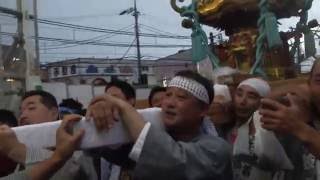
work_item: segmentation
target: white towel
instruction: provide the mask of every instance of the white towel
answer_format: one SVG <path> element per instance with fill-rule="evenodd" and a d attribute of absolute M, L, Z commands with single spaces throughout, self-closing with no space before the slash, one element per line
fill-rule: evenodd
<path fill-rule="evenodd" d="M 87 149 L 106 146 L 112 147 L 120 145 L 129 142 L 129 138 L 127 133 L 122 124 L 121 121 L 117 122 L 113 128 L 109 131 L 98 132 L 95 127 L 92 121 L 86 121 L 84 117 L 80 122 L 76 123 L 74 128 L 76 129 L 81 128 L 85 129 L 85 134 L 80 145 L 80 149 Z M 54 147 L 56 143 L 56 130 L 60 125 L 61 121 L 57 121 L 55 122 L 51 122 L 24 126 L 12 128 L 15 132 L 19 141 L 25 144 L 29 147 L 37 147 L 41 148 Z M 163 129 L 161 118 L 161 109 L 157 108 L 151 108 L 149 109 L 139 110 L 138 112 L 142 115 L 144 120 L 151 122 L 152 125 Z"/>
<path fill-rule="evenodd" d="M 265 130 L 261 126 L 260 120 L 261 116 L 257 111 L 253 116 L 253 122 L 256 130 L 254 144 L 254 152 L 257 157 L 257 164 L 264 166 L 272 167 L 272 169 L 276 171 L 287 170 L 291 170 L 294 168 L 292 163 L 286 154 L 285 151 L 273 132 Z M 236 140 L 234 145 L 233 154 L 234 156 L 243 154 L 244 155 L 250 155 L 249 148 L 249 125 L 251 121 L 250 119 L 249 121 L 239 127 Z M 251 172 L 250 177 L 272 177 L 268 171 L 264 171 L 254 167 Z"/>

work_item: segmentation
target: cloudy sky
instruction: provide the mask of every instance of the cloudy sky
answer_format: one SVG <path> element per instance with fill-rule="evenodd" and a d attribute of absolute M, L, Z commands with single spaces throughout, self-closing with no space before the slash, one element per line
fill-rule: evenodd
<path fill-rule="evenodd" d="M 39 18 L 66 23 L 117 30 L 118 29 L 133 32 L 134 17 L 128 15 L 118 16 L 120 12 L 133 6 L 133 0 L 62 0 L 38 0 Z M 139 10 L 141 14 L 139 20 L 141 33 L 146 33 L 189 36 L 191 32 L 180 27 L 181 17 L 172 10 L 168 0 L 137 0 Z M 48 62 L 61 60 L 69 58 L 86 57 L 124 57 L 134 58 L 136 55 L 136 48 L 118 47 L 96 46 L 82 45 L 72 46 L 55 42 L 40 41 L 41 55 L 41 62 Z M 102 42 L 132 44 L 135 36 L 119 35 L 93 32 L 43 24 L 40 24 L 40 36 L 74 40 L 98 39 Z M 182 48 L 141 48 L 142 56 L 146 59 L 154 59 L 175 53 Z M 189 45 L 191 40 L 185 40 L 152 38 L 141 37 L 141 44 L 165 45 L 169 44 L 174 45 Z M 2 31 L 15 31 L 14 23 L 15 21 L 11 18 L 0 16 L 1 27 Z M 317 18 L 320 22 L 320 0 L 315 0 L 312 8 L 310 12 L 310 18 Z M 287 30 L 289 26 L 294 26 L 298 20 L 296 17 L 290 19 L 282 20 L 281 30 Z M 14 0 L 0 0 L 0 6 L 15 8 Z M 205 28 L 207 32 L 219 33 L 211 28 Z M 6 41 L 4 36 L 2 41 Z M 30 2 L 33 0 L 25 0 Z"/>

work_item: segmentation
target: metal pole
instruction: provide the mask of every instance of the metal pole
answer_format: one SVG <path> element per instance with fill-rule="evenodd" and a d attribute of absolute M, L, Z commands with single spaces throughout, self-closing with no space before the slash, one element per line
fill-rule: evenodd
<path fill-rule="evenodd" d="M 134 9 L 135 25 L 135 31 L 136 39 L 137 55 L 137 60 L 138 66 L 137 64 L 138 72 L 138 84 L 140 85 L 142 84 L 141 73 L 142 75 L 141 70 L 141 56 L 140 47 L 139 30 L 138 20 L 139 12 L 137 10 L 136 0 L 134 0 Z"/>
<path fill-rule="evenodd" d="M 2 38 L 1 34 L 2 30 L 1 23 L 0 26 L 0 71 L 3 71 L 4 70 L 3 61 L 4 63 L 2 48 Z"/>
<path fill-rule="evenodd" d="M 35 66 L 35 70 L 38 70 L 40 66 L 40 58 L 39 45 L 39 41 L 38 36 L 39 38 L 38 19 L 38 15 L 37 0 L 33 0 L 34 17 L 34 27 L 35 39 L 35 43 L 36 55 L 34 65 Z M 40 72 L 36 73 L 37 74 Z"/>
<path fill-rule="evenodd" d="M 298 61 L 297 63 L 298 63 L 299 66 L 302 61 L 302 56 L 301 49 L 300 44 L 301 46 L 300 38 L 297 38 L 297 41 L 299 45 L 298 46 L 297 50 L 298 58 L 297 57 Z"/>
<path fill-rule="evenodd" d="M 40 68 L 38 63 L 35 58 L 36 54 L 35 48 L 35 41 L 32 40 L 27 37 L 31 37 L 36 35 L 35 34 L 34 23 L 30 21 L 30 17 L 28 13 L 28 12 L 32 12 L 29 10 L 34 8 L 33 6 L 29 7 L 29 1 L 21 0 L 19 0 L 21 4 L 20 10 L 18 11 L 22 12 L 23 16 L 22 21 L 22 28 L 23 36 L 28 38 L 24 38 L 25 41 L 24 48 L 26 52 L 26 79 L 25 83 L 27 91 L 31 90 L 40 89 L 41 87 L 41 80 L 39 75 L 40 73 Z"/>
<path fill-rule="evenodd" d="M 17 19 L 17 25 L 18 23 L 17 28 L 18 34 L 21 39 L 23 38 L 23 17 Z M 16 0 L 17 7 L 17 11 L 20 12 L 22 12 L 22 0 Z M 23 16 L 22 14 L 21 16 Z"/>
<path fill-rule="evenodd" d="M 76 32 L 74 28 L 72 29 L 73 33 L 73 40 L 76 40 L 75 36 L 77 35 L 75 35 L 76 33 Z"/>

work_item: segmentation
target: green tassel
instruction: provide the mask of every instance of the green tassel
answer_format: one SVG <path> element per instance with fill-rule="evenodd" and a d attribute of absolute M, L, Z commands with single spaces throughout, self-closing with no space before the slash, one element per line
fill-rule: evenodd
<path fill-rule="evenodd" d="M 315 38 L 313 32 L 310 30 L 309 30 L 305 33 L 304 37 L 305 45 L 305 57 L 307 58 L 315 55 L 316 53 L 316 49 Z"/>
<path fill-rule="evenodd" d="M 194 64 L 195 64 L 203 60 L 207 57 L 206 47 L 203 41 L 200 33 L 196 32 L 192 34 L 192 59 Z"/>
<path fill-rule="evenodd" d="M 268 43 L 268 47 L 271 49 L 281 46 L 282 46 L 282 41 L 280 37 L 279 31 L 278 30 L 278 26 L 276 17 L 274 13 L 266 13 L 265 16 L 265 30 L 267 38 Z"/>

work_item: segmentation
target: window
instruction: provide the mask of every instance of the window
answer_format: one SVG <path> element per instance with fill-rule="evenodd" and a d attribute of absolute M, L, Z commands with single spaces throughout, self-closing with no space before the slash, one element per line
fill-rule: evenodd
<path fill-rule="evenodd" d="M 80 79 L 80 84 L 86 84 L 86 80 L 84 79 Z"/>
<path fill-rule="evenodd" d="M 63 75 L 67 75 L 68 73 L 68 67 L 67 66 L 63 66 L 62 69 L 62 73 Z"/>
<path fill-rule="evenodd" d="M 89 65 L 86 71 L 86 73 L 89 73 L 87 74 L 92 73 L 98 73 L 98 68 L 97 67 L 93 65 Z"/>
<path fill-rule="evenodd" d="M 118 80 L 118 76 L 114 75 L 111 76 L 111 81 L 115 81 Z"/>
<path fill-rule="evenodd" d="M 149 67 L 147 66 L 142 66 L 141 70 L 142 68 L 142 71 L 147 71 L 148 72 L 149 71 Z"/>
<path fill-rule="evenodd" d="M 54 77 L 60 76 L 59 75 L 59 67 L 55 67 L 54 70 Z"/>
<path fill-rule="evenodd" d="M 120 73 L 127 74 L 133 73 L 133 68 L 129 66 L 120 66 L 119 69 Z"/>
<path fill-rule="evenodd" d="M 109 66 L 111 67 L 107 67 L 104 69 L 104 73 L 115 73 L 115 69 L 114 66 Z"/>
<path fill-rule="evenodd" d="M 143 85 L 147 85 L 148 83 L 148 76 L 146 74 L 142 74 L 141 77 L 141 82 Z"/>
<path fill-rule="evenodd" d="M 77 66 L 73 65 L 71 67 L 71 74 L 76 74 L 76 67 Z"/>

